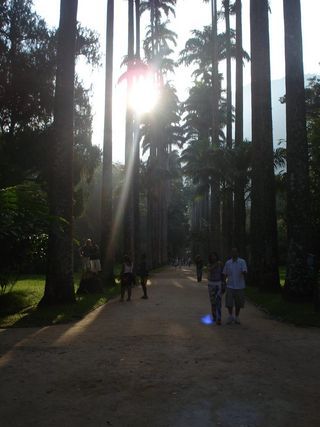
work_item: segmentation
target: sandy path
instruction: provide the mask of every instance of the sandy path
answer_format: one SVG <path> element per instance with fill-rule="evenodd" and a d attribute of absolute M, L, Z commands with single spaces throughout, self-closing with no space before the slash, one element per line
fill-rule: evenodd
<path fill-rule="evenodd" d="M 241 325 L 222 326 L 204 325 L 199 321 L 209 310 L 206 285 L 197 285 L 190 270 L 177 271 L 169 268 L 154 276 L 149 291 L 149 301 L 140 300 L 141 289 L 134 289 L 134 302 L 120 304 L 116 300 L 93 312 L 78 323 L 38 329 L 0 330 L 0 427 L 15 426 L 53 426 L 70 427 L 95 426 L 184 427 L 188 426 L 211 427 L 217 426 L 272 427 L 319 426 L 320 382 L 320 331 L 316 329 L 301 329 L 271 320 L 249 304 L 243 313 Z"/>

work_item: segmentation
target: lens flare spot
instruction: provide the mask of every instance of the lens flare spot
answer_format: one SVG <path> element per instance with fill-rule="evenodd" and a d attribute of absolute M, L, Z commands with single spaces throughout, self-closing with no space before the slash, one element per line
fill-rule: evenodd
<path fill-rule="evenodd" d="M 201 318 L 201 323 L 205 325 L 209 325 L 214 324 L 214 322 L 211 315 L 209 314 L 207 314 L 202 317 Z"/>

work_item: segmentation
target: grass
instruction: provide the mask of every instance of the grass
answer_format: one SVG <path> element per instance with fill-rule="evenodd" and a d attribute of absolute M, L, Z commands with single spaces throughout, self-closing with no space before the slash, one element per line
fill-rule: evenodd
<path fill-rule="evenodd" d="M 316 327 L 320 327 L 320 313 L 316 313 L 311 302 L 298 303 L 285 301 L 280 293 L 273 293 L 260 291 L 258 288 L 250 287 L 246 287 L 246 296 L 256 305 L 261 309 L 278 320 L 291 323 L 297 326 L 308 327 L 312 326 Z M 284 286 L 285 276 L 285 267 L 281 267 L 279 271 L 280 273 L 280 282 L 282 287 Z"/>
<path fill-rule="evenodd" d="M 11 291 L 0 295 L 0 328 L 17 327 L 25 327 L 44 326 L 65 323 L 83 318 L 90 311 L 104 304 L 111 298 L 115 296 L 119 293 L 120 288 L 118 284 L 113 287 L 106 289 L 104 293 L 77 296 L 75 304 L 62 305 L 49 307 L 37 307 L 38 303 L 43 295 L 44 291 L 44 277 L 39 275 L 37 276 L 27 276 L 23 277 L 16 283 Z M 75 278 L 75 286 L 77 290 L 79 282 L 79 276 Z"/>

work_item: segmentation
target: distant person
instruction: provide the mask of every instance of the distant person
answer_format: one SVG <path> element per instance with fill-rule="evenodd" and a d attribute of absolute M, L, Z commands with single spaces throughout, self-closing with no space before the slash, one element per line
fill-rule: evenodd
<path fill-rule="evenodd" d="M 244 308 L 245 296 L 245 281 L 247 274 L 247 266 L 245 260 L 239 257 L 237 248 L 233 248 L 231 254 L 231 258 L 226 263 L 223 270 L 223 274 L 227 282 L 226 302 L 226 306 L 229 313 L 229 317 L 227 321 L 227 325 L 233 323 L 240 324 L 240 312 L 241 308 Z M 235 318 L 233 315 L 233 309 L 235 306 Z"/>
<path fill-rule="evenodd" d="M 202 281 L 203 263 L 202 259 L 201 259 L 200 255 L 197 255 L 195 259 L 196 269 L 197 281 L 200 283 Z"/>
<path fill-rule="evenodd" d="M 133 268 L 133 264 L 129 256 L 125 254 L 122 266 L 121 275 L 121 297 L 120 301 L 123 302 L 124 300 L 125 293 L 127 290 L 127 301 L 131 301 L 131 297 L 132 285 L 134 281 Z"/>
<path fill-rule="evenodd" d="M 179 261 L 178 256 L 175 260 L 174 264 L 175 268 L 178 268 L 179 264 Z"/>
<path fill-rule="evenodd" d="M 146 256 L 147 255 L 143 254 L 141 255 L 141 259 L 139 267 L 139 273 L 141 286 L 143 291 L 143 296 L 140 298 L 144 299 L 148 299 L 147 291 L 147 287 L 148 273 L 146 260 Z"/>
<path fill-rule="evenodd" d="M 91 271 L 91 265 L 90 260 L 92 249 L 92 240 L 88 238 L 83 246 L 79 250 L 82 263 L 82 269 L 84 273 Z"/>
<path fill-rule="evenodd" d="M 190 267 L 192 262 L 191 257 L 188 257 L 188 262 L 187 260 L 188 264 L 188 267 Z"/>
<path fill-rule="evenodd" d="M 213 320 L 217 325 L 221 325 L 221 307 L 222 295 L 224 291 L 223 265 L 219 258 L 218 254 L 215 252 L 209 256 L 208 269 L 208 289 L 211 306 L 212 316 Z"/>
<path fill-rule="evenodd" d="M 98 245 L 92 241 L 90 257 L 90 267 L 91 271 L 95 274 L 97 274 L 102 271 L 101 270 L 100 255 L 100 250 Z"/>

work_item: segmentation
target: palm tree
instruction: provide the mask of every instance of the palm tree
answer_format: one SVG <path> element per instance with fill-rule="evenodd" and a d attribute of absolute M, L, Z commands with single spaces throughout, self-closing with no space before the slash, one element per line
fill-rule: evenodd
<path fill-rule="evenodd" d="M 55 219 L 51 224 L 49 232 L 48 257 L 45 292 L 40 304 L 49 304 L 71 302 L 75 301 L 73 280 L 73 147 L 74 82 L 75 78 L 75 56 L 78 0 L 61 0 L 60 7 L 60 19 L 58 35 L 56 85 L 54 113 L 54 131 L 51 156 L 52 160 L 51 179 L 49 186 L 49 201 L 50 213 Z M 59 217 L 64 222 L 58 221 Z"/>
<path fill-rule="evenodd" d="M 312 282 L 309 277 L 307 261 L 310 238 L 310 200 L 308 146 L 306 124 L 305 94 L 303 60 L 300 0 L 284 0 L 285 49 L 286 71 L 286 109 L 287 131 L 287 216 L 288 238 L 288 250 L 287 269 L 285 285 L 285 292 L 287 296 L 296 297 L 312 294 Z"/>
<path fill-rule="evenodd" d="M 226 74 L 227 96 L 227 120 L 226 143 L 226 147 L 231 150 L 232 146 L 232 94 L 231 71 L 231 40 L 230 17 L 230 0 L 224 0 L 223 5 L 224 6 L 226 29 Z M 225 183 L 225 193 L 223 197 L 222 212 L 222 254 L 225 258 L 230 252 L 233 239 L 233 197 L 232 188 Z"/>
<path fill-rule="evenodd" d="M 269 34 L 268 15 L 269 9 L 268 0 L 255 1 L 251 0 L 250 6 L 251 40 L 252 112 L 252 148 L 253 152 L 252 169 L 251 216 L 251 281 L 261 288 L 270 289 L 279 289 L 276 209 L 275 192 L 275 184 L 273 162 L 273 145 L 271 99 Z"/>
<path fill-rule="evenodd" d="M 108 281 L 113 278 L 113 255 L 112 232 L 112 220 L 113 216 L 112 197 L 112 112 L 113 86 L 113 49 L 114 27 L 114 0 L 108 0 L 107 11 L 107 24 L 106 47 L 105 95 L 105 114 L 104 133 L 103 156 L 102 186 L 101 209 L 101 242 L 102 264 L 104 275 Z"/>
<path fill-rule="evenodd" d="M 219 127 L 218 118 L 220 94 L 219 74 L 218 67 L 218 55 L 217 32 L 217 0 L 212 0 L 211 3 L 212 25 L 212 43 L 213 41 L 212 50 L 212 100 L 213 104 L 212 113 L 212 128 L 211 132 L 212 136 L 212 144 L 215 148 L 219 146 Z M 211 216 L 210 220 L 211 238 L 211 249 L 220 252 L 221 243 L 220 238 L 221 229 L 220 212 L 220 181 L 216 176 L 212 176 L 211 183 Z"/>
<path fill-rule="evenodd" d="M 243 140 L 243 63 L 242 30 L 242 0 L 236 0 L 235 4 L 236 20 L 236 90 L 235 123 L 235 146 L 238 147 L 242 144 Z M 235 183 L 234 206 L 234 241 L 243 257 L 246 257 L 246 218 L 245 195 L 245 183 L 239 176 Z"/>
<path fill-rule="evenodd" d="M 158 109 L 157 116 L 150 116 L 148 122 L 148 145 L 150 152 L 148 164 L 149 179 L 148 186 L 148 225 L 149 251 L 152 258 L 152 265 L 155 266 L 167 262 L 167 208 L 168 204 L 167 195 L 168 191 L 167 172 L 168 143 L 165 130 L 167 125 L 171 126 L 170 122 L 163 121 L 164 117 L 163 112 Z M 170 13 L 174 14 L 174 6 L 177 0 L 152 0 L 148 1 L 141 1 L 141 13 L 150 9 L 150 25 L 148 29 L 144 43 L 145 56 L 148 63 L 153 66 L 155 70 L 155 81 L 158 85 L 161 95 L 159 105 L 165 105 L 166 88 L 165 77 L 167 71 L 173 71 L 173 61 L 168 57 L 172 52 L 170 45 L 171 43 L 175 44 L 176 35 L 167 28 L 167 22 L 162 22 L 162 15 L 168 16 Z M 162 121 L 162 127 L 159 125 Z"/>
<path fill-rule="evenodd" d="M 140 184 L 140 139 L 139 135 L 140 129 L 140 123 L 137 116 L 133 118 L 135 123 L 134 130 L 135 133 L 134 138 L 134 147 L 133 188 L 133 196 L 134 234 L 135 232 L 134 241 L 134 251 L 135 261 L 139 260 L 140 256 Z M 135 0 L 135 11 L 136 21 L 135 19 L 136 27 L 135 38 L 136 40 L 135 57 L 137 61 L 141 61 L 140 42 L 140 0 Z"/>
<path fill-rule="evenodd" d="M 125 199 L 124 220 L 124 246 L 125 252 L 129 253 L 132 258 L 134 258 L 134 202 L 132 181 L 133 161 L 133 157 L 134 153 L 133 148 L 133 112 L 128 102 L 126 114 L 126 130 L 125 153 L 126 182 L 124 190 L 126 191 L 127 195 Z M 134 58 L 134 0 L 128 0 L 128 53 L 127 57 L 128 61 L 128 67 L 129 67 Z M 132 79 L 129 74 L 127 81 L 127 93 L 129 95 L 132 84 Z"/>

